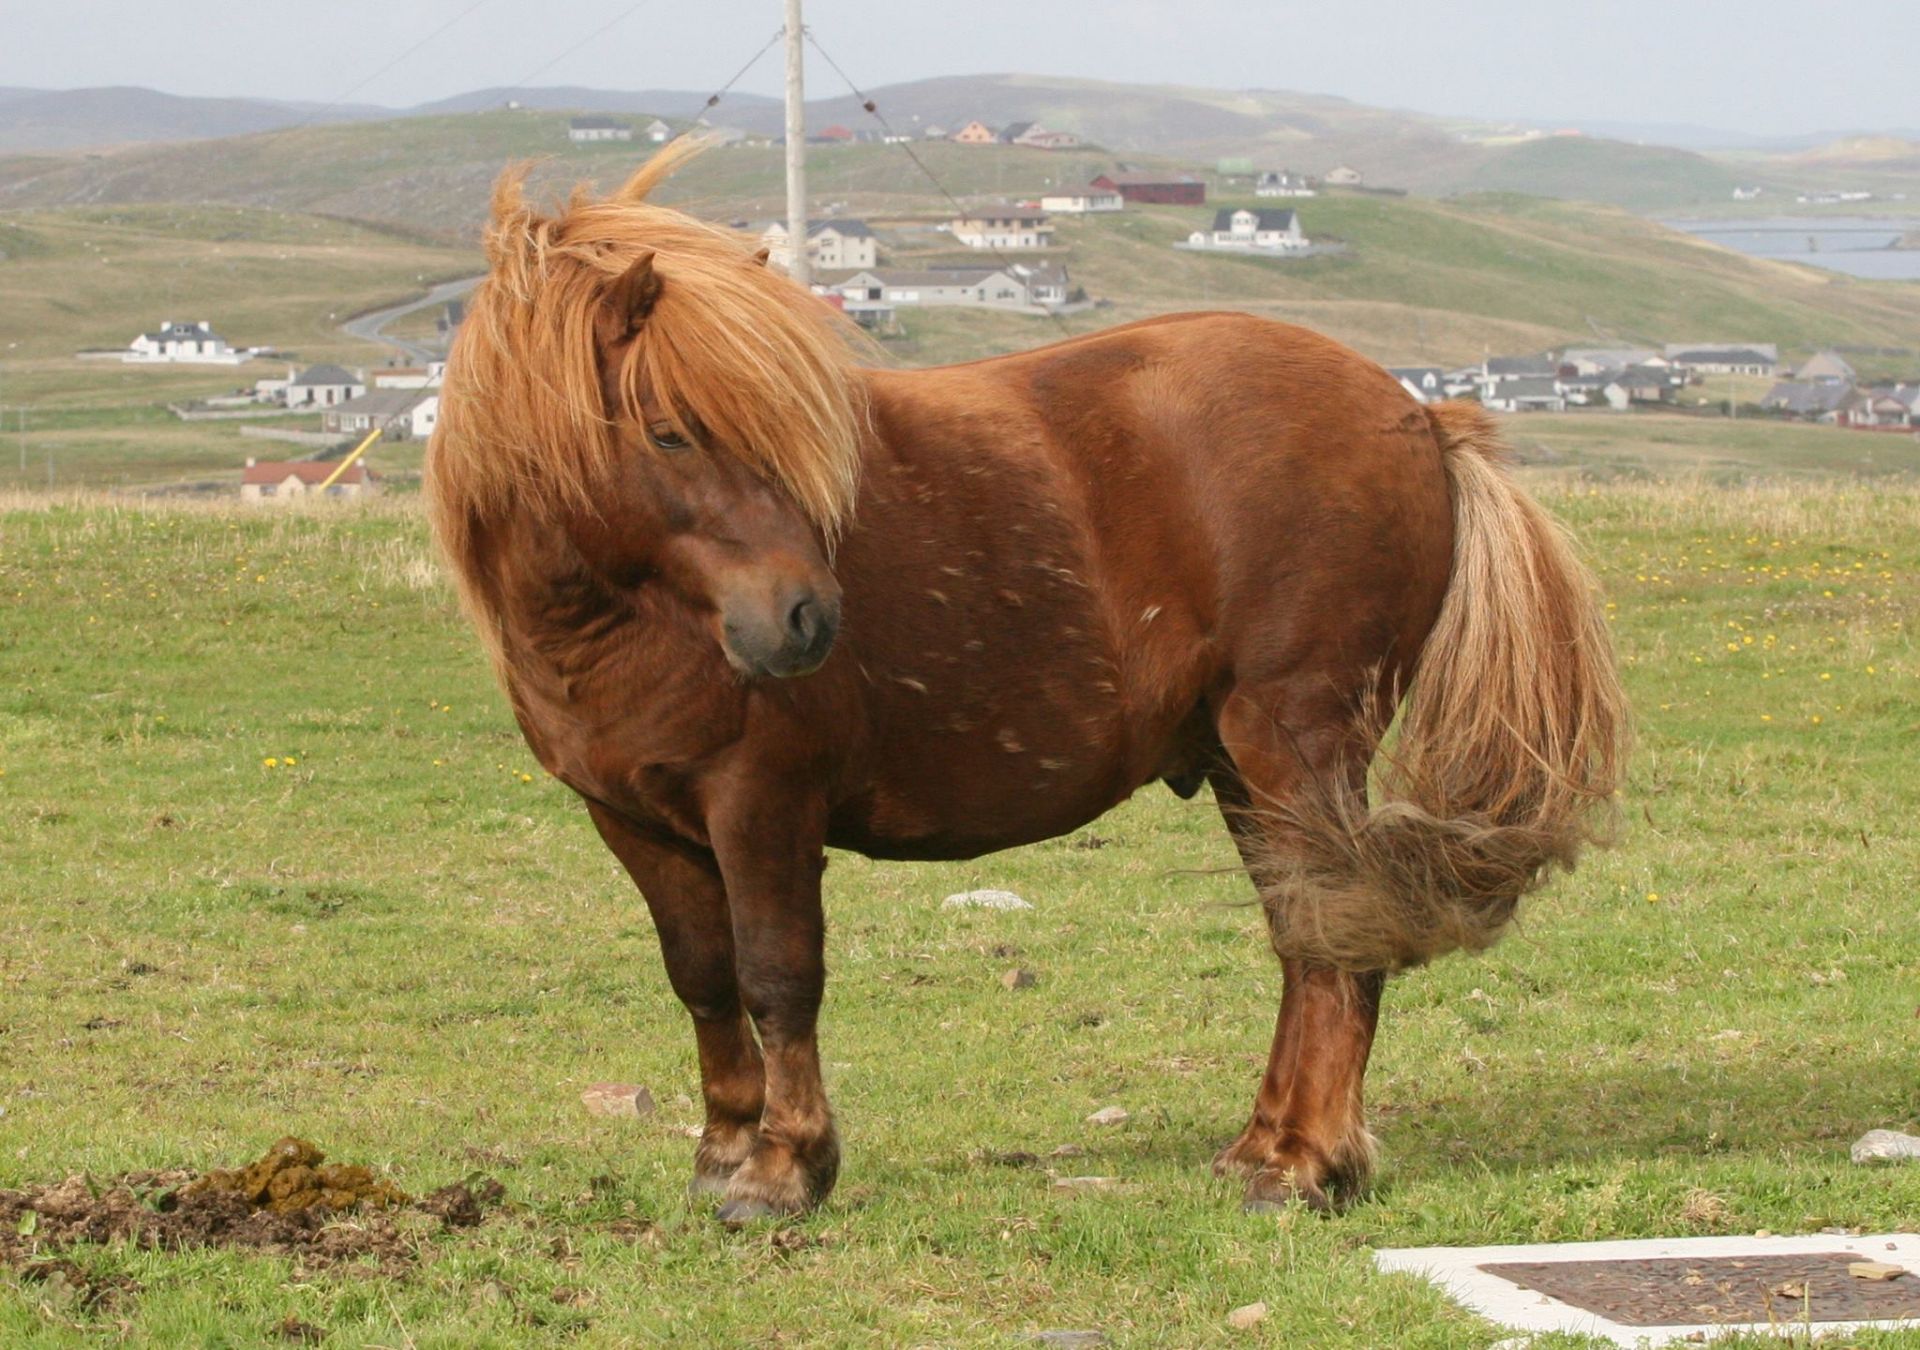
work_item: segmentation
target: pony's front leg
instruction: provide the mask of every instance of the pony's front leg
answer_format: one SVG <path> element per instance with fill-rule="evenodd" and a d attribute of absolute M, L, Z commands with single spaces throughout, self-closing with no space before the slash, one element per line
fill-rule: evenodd
<path fill-rule="evenodd" d="M 728 1224 L 802 1212 L 821 1202 L 832 1189 L 839 1167 L 839 1144 L 821 1078 L 816 1028 L 825 980 L 821 877 L 824 866 L 825 807 L 817 800 L 771 795 L 730 805 L 711 822 L 715 849 L 726 881 L 734 932 L 735 974 L 741 998 L 758 1031 L 765 1067 L 765 1103 L 758 1137 L 749 1156 L 728 1183 L 718 1217 Z"/>
<path fill-rule="evenodd" d="M 764 1102 L 764 1075 L 761 1057 L 739 997 L 734 974 L 733 935 L 727 896 L 718 866 L 711 855 L 678 841 L 640 829 L 602 807 L 589 803 L 589 812 L 604 841 L 633 877 L 652 913 L 670 983 L 694 1020 L 706 1119 L 696 1153 L 692 1191 L 719 1193 L 754 1149 Z"/>

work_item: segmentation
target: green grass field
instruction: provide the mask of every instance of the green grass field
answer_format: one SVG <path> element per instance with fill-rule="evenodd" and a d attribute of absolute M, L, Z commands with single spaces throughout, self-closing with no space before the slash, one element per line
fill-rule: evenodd
<path fill-rule="evenodd" d="M 1214 812 L 1154 787 L 1083 835 L 959 865 L 880 865 L 836 854 L 827 875 L 831 978 L 822 1044 L 848 1156 L 825 1211 L 775 1232 L 724 1233 L 682 1195 L 697 1117 L 691 1036 L 666 984 L 645 912 L 567 792 L 539 774 L 439 580 L 411 502 L 295 512 L 15 496 L 0 502 L 0 653 L 0 1187 L 144 1167 L 237 1163 L 291 1131 L 422 1191 L 480 1168 L 505 1182 L 511 1207 L 469 1234 L 428 1237 L 411 1272 L 315 1271 L 229 1250 L 75 1249 L 73 1260 L 135 1286 L 93 1311 L 0 1271 L 0 1345 L 258 1345 L 291 1313 L 341 1346 L 578 1344 L 1001 1345 L 1044 1328 L 1099 1328 L 1118 1345 L 1489 1346 L 1500 1335 L 1420 1285 L 1371 1273 L 1370 1247 L 1920 1223 L 1920 1171 L 1853 1168 L 1846 1144 L 1869 1127 L 1912 1128 L 1920 1111 L 1912 1048 L 1920 947 L 1914 940 L 1920 489 L 1813 481 L 1743 489 L 1616 482 L 1547 487 L 1598 565 L 1641 723 L 1624 844 L 1539 896 L 1504 946 L 1394 980 L 1369 1088 L 1386 1161 L 1375 1194 L 1340 1217 L 1248 1217 L 1204 1163 L 1242 1124 L 1272 1026 L 1278 976 Z M 649 1084 L 662 1109 L 637 1123 L 586 1116 L 580 1088 L 610 1078 Z M 1031 913 L 943 913 L 942 895 L 989 884 L 1027 895 Z M 1119 1177 L 1117 1190 L 1077 1196 L 1050 1189 L 1048 1170 Z M 1229 1332 L 1225 1312 L 1258 1298 L 1274 1310 L 1255 1332 Z M 998 978 L 1015 964 L 1038 974 L 1035 988 L 1008 993 Z M 1133 1118 L 1104 1130 L 1082 1118 L 1114 1102 Z M 1920 1344 L 1919 1337 L 1861 1335 L 1854 1346 Z"/>

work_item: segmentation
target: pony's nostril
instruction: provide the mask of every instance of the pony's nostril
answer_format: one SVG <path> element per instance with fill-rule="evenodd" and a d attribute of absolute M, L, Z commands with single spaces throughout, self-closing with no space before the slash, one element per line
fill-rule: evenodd
<path fill-rule="evenodd" d="M 804 644 L 809 642 L 818 629 L 820 607 L 815 599 L 810 596 L 794 604 L 787 617 L 788 631 L 795 640 Z"/>

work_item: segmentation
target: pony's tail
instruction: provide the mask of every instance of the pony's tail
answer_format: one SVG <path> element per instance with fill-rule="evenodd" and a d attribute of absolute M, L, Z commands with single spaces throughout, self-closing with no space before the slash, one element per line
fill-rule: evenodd
<path fill-rule="evenodd" d="M 1501 935 L 1521 898 L 1556 867 L 1571 868 L 1583 843 L 1605 843 L 1617 814 L 1613 804 L 1626 759 L 1628 713 L 1608 631 L 1589 576 L 1558 525 L 1509 479 L 1496 422 L 1475 404 L 1449 403 L 1428 408 L 1450 486 L 1455 526 L 1452 571 L 1441 611 L 1421 654 L 1396 736 L 1376 760 L 1376 806 L 1345 782 L 1318 786 L 1294 801 L 1264 804 L 1272 813 L 1255 869 L 1277 951 L 1354 970 L 1390 970 L 1416 965 L 1453 950 L 1486 948 Z M 1372 746 L 1385 727 L 1371 727 L 1362 743 Z M 1365 703 L 1390 708 L 1392 698 L 1372 698 Z"/>

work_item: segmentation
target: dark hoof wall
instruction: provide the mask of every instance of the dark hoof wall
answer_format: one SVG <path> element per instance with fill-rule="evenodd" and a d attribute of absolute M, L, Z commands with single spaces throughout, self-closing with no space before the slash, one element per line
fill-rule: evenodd
<path fill-rule="evenodd" d="M 724 1225 L 730 1228 L 739 1228 L 757 1221 L 782 1217 L 781 1211 L 761 1200 L 737 1199 L 723 1204 L 716 1213 L 716 1218 Z"/>

